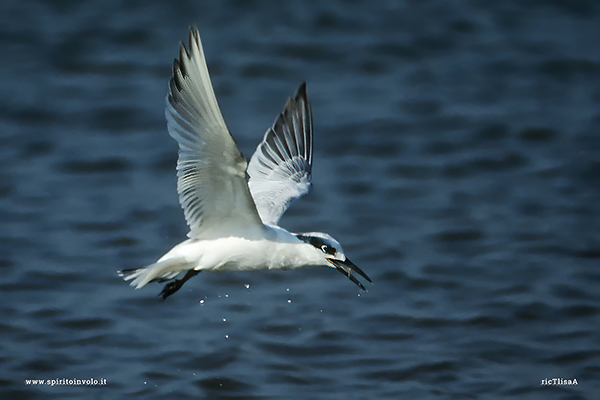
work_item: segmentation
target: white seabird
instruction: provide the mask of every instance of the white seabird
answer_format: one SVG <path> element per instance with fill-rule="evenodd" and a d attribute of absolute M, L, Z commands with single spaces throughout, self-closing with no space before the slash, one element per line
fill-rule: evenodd
<path fill-rule="evenodd" d="M 267 131 L 248 164 L 242 156 L 226 126 L 214 94 L 197 28 L 191 27 L 189 37 L 189 50 L 181 43 L 179 58 L 175 58 L 166 107 L 169 134 L 179 143 L 178 178 L 177 188 L 181 205 L 190 229 L 188 239 L 177 245 L 155 263 L 144 268 L 120 270 L 119 275 L 138 289 L 151 282 L 168 282 L 159 295 L 164 299 L 179 290 L 185 282 L 202 271 L 242 271 L 266 269 L 290 269 L 308 266 L 325 266 L 337 269 L 362 289 L 366 290 L 353 274 L 357 273 L 370 282 L 370 278 L 346 257 L 340 244 L 328 234 L 316 232 L 294 234 L 278 226 L 278 222 L 291 203 L 310 192 L 313 136 L 311 108 L 307 96 L 305 83 L 301 84 L 294 97 L 289 99 L 283 111 Z M 175 278 L 184 271 L 182 279 Z"/>

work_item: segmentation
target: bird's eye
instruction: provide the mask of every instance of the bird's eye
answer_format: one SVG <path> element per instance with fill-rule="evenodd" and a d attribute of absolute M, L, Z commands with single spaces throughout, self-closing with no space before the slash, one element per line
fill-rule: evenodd
<path fill-rule="evenodd" d="M 324 253 L 329 254 L 331 255 L 335 253 L 335 249 L 332 247 L 326 244 L 322 244 L 324 245 L 321 245 L 321 249 Z"/>

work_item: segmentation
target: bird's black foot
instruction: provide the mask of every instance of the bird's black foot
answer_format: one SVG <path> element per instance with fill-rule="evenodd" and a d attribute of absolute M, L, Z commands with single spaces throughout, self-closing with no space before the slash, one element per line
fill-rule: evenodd
<path fill-rule="evenodd" d="M 161 299 L 164 300 L 171 295 L 177 292 L 183 285 L 182 280 L 176 279 L 167 283 L 159 294 L 158 296 L 163 298 Z"/>
<path fill-rule="evenodd" d="M 182 279 L 174 279 L 166 284 L 163 289 L 158 296 L 164 300 L 168 297 L 177 292 L 188 280 L 197 275 L 201 271 L 189 270 Z"/>

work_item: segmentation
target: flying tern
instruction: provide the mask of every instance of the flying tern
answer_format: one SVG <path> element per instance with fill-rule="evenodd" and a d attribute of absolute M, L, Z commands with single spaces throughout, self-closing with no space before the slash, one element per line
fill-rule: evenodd
<path fill-rule="evenodd" d="M 224 121 L 213 90 L 198 30 L 192 26 L 189 35 L 189 45 L 180 44 L 179 57 L 175 59 L 166 102 L 166 116 L 169 134 L 179 143 L 179 155 L 177 165 L 177 188 L 180 202 L 190 229 L 187 240 L 175 246 L 155 263 L 143 268 L 122 270 L 117 273 L 138 290 L 151 282 L 167 283 L 159 295 L 164 299 L 176 292 L 191 278 L 203 271 L 243 271 L 267 269 L 291 269 L 307 266 L 325 266 L 337 269 L 362 289 L 366 290 L 354 273 L 371 282 L 370 278 L 346 256 L 339 242 L 324 232 L 291 233 L 277 225 L 281 216 L 293 202 L 310 191 L 313 147 L 313 129 L 311 109 L 306 90 L 306 84 L 302 83 L 269 129 L 248 163 L 239 150 Z"/>

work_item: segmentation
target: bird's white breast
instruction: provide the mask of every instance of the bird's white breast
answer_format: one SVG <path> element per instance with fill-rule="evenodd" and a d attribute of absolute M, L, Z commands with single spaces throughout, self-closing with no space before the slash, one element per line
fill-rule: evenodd
<path fill-rule="evenodd" d="M 272 269 L 289 269 L 312 265 L 329 265 L 315 248 L 299 240 L 295 236 L 280 228 L 272 229 L 273 237 L 256 240 L 251 240 L 239 237 L 230 237 L 211 240 L 187 240 L 176 246 L 162 257 L 159 261 L 167 260 L 172 258 L 183 257 L 187 262 L 196 264 L 193 269 L 209 271 L 213 270 L 226 271 Z"/>

